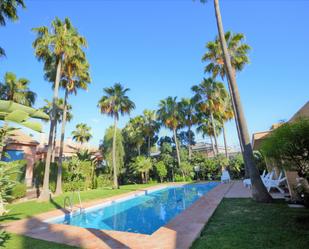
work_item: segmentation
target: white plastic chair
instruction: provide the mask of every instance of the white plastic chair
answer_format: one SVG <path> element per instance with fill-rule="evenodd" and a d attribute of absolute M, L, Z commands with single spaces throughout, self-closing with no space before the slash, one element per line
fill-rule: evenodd
<path fill-rule="evenodd" d="M 264 183 L 269 193 L 271 189 L 271 188 L 275 188 L 280 191 L 280 193 L 284 194 L 284 191 L 280 186 L 281 183 L 286 180 L 286 177 L 282 177 L 282 172 L 281 172 L 278 178 L 279 179 L 272 179 L 272 177 L 265 183 Z"/>
<path fill-rule="evenodd" d="M 272 179 L 274 172 L 273 170 L 271 173 L 267 173 L 267 175 L 265 170 L 264 170 L 261 176 L 260 176 L 262 181 L 264 184 L 265 185 L 267 184 L 270 179 Z M 244 187 L 249 187 L 250 189 L 252 185 L 251 180 L 249 177 L 248 179 L 244 179 L 243 181 Z"/>
<path fill-rule="evenodd" d="M 229 172 L 227 170 L 223 170 L 221 177 L 221 182 L 225 183 L 229 183 L 231 179 L 230 176 Z"/>

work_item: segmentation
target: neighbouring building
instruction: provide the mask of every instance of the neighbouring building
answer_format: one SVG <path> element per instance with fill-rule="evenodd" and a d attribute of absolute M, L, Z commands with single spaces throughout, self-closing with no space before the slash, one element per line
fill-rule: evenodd
<path fill-rule="evenodd" d="M 47 153 L 47 143 L 44 134 L 41 134 L 40 142 L 36 141 L 31 135 L 28 135 L 20 129 L 15 129 L 10 135 L 6 141 L 6 144 L 4 148 L 4 152 L 9 156 L 1 158 L 3 161 L 7 161 L 26 160 L 27 163 L 25 175 L 25 182 L 27 187 L 31 187 L 33 183 L 33 173 L 35 162 L 39 160 L 45 160 Z M 63 154 L 64 159 L 69 159 L 73 157 L 78 151 L 83 150 L 87 150 L 92 153 L 99 159 L 102 160 L 102 155 L 98 148 L 87 144 L 82 145 L 78 143 L 73 142 L 71 139 L 67 139 L 64 143 L 64 147 Z M 55 152 L 54 156 L 56 161 L 59 157 L 60 146 L 60 142 L 58 139 L 56 142 Z"/>
<path fill-rule="evenodd" d="M 25 175 L 25 182 L 27 186 L 31 186 L 32 184 L 33 174 L 33 170 L 34 164 L 36 160 L 36 154 L 39 143 L 30 136 L 21 131 L 22 130 L 17 129 L 12 132 L 11 133 L 6 141 L 6 144 L 4 148 L 4 152 L 9 156 L 3 158 L 3 161 L 7 161 L 26 160 L 27 163 Z"/>
<path fill-rule="evenodd" d="M 214 157 L 214 153 L 213 148 L 211 143 L 201 142 L 197 142 L 196 144 L 192 146 L 192 151 L 201 153 L 205 155 L 205 157 Z M 239 153 L 240 153 L 240 151 L 231 147 L 228 146 L 227 148 L 229 157 L 230 156 L 233 156 Z M 225 154 L 225 147 L 223 146 L 218 146 L 219 155 L 220 154 Z"/>

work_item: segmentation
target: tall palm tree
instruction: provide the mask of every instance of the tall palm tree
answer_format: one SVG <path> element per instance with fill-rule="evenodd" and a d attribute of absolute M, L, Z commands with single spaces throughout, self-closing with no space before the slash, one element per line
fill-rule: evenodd
<path fill-rule="evenodd" d="M 56 102 L 58 98 L 59 83 L 60 83 L 64 60 L 75 55 L 76 51 L 78 51 L 83 44 L 83 39 L 80 37 L 68 18 L 66 18 L 62 22 L 58 17 L 52 22 L 51 29 L 45 26 L 32 29 L 37 35 L 37 37 L 33 43 L 33 48 L 34 46 L 36 56 L 40 61 L 44 61 L 44 68 L 46 72 L 51 71 L 50 67 L 54 67 L 55 75 L 54 79 L 53 104 L 52 118 L 50 123 L 50 127 L 48 143 L 48 147 L 43 184 L 43 188 L 39 198 L 41 200 L 48 200 L 50 196 L 49 183 L 50 159 L 51 161 L 52 146 L 54 129 L 56 122 L 55 118 Z"/>
<path fill-rule="evenodd" d="M 55 154 L 56 143 L 57 131 L 58 123 L 60 123 L 63 112 L 63 104 L 64 100 L 62 98 L 58 98 L 56 103 L 56 107 L 55 116 L 56 124 L 54 128 L 53 135 L 53 144 L 52 151 L 51 162 L 54 162 Z M 46 113 L 51 119 L 52 111 L 52 102 L 48 100 L 45 99 L 45 105 L 41 108 L 40 109 Z"/>
<path fill-rule="evenodd" d="M 253 197 L 256 201 L 263 202 L 271 202 L 272 198 L 267 191 L 260 177 L 260 175 L 254 161 L 253 153 L 246 121 L 243 110 L 236 80 L 231 61 L 231 57 L 228 50 L 227 43 L 225 38 L 222 20 L 220 8 L 219 4 L 219 0 L 214 0 L 214 6 L 217 25 L 219 36 L 224 62 L 225 69 L 228 81 L 230 85 L 230 93 L 234 102 L 235 108 L 235 114 L 239 127 L 240 134 L 244 149 L 244 160 L 246 164 L 249 169 L 250 176 L 252 183 L 252 193 Z M 207 0 L 200 0 L 201 2 L 205 2 Z"/>
<path fill-rule="evenodd" d="M 151 152 L 151 138 L 159 131 L 160 127 L 160 125 L 157 119 L 157 115 L 156 111 L 152 110 L 144 110 L 143 114 L 144 122 L 144 132 L 147 138 L 148 156 L 150 156 Z"/>
<path fill-rule="evenodd" d="M 102 114 L 105 114 L 114 118 L 114 129 L 112 155 L 113 169 L 114 187 L 118 189 L 118 175 L 116 161 L 116 139 L 117 125 L 120 115 L 130 114 L 130 113 L 135 107 L 134 102 L 130 100 L 128 96 L 126 95 L 130 88 L 125 88 L 119 83 L 115 83 L 113 87 L 104 88 L 103 90 L 105 95 L 99 100 L 98 105 L 100 109 Z"/>
<path fill-rule="evenodd" d="M 184 126 L 188 127 L 188 137 L 189 141 L 188 150 L 188 154 L 189 160 L 191 160 L 192 154 L 192 144 L 191 129 L 193 125 L 197 123 L 197 115 L 196 111 L 197 99 L 193 97 L 194 98 L 182 98 L 180 102 L 180 110 L 182 118 L 183 124 Z"/>
<path fill-rule="evenodd" d="M 91 132 L 91 128 L 84 123 L 80 123 L 76 125 L 76 130 L 72 131 L 73 140 L 74 140 L 82 145 L 83 144 L 86 142 L 88 142 L 92 137 Z"/>
<path fill-rule="evenodd" d="M 242 70 L 249 62 L 248 53 L 251 49 L 249 45 L 244 43 L 245 37 L 242 33 L 238 33 L 234 34 L 229 31 L 225 33 L 225 37 L 227 44 L 227 46 L 231 60 L 231 63 L 234 75 L 236 78 L 236 73 Z M 215 37 L 215 41 L 208 42 L 206 45 L 207 51 L 203 57 L 202 60 L 206 62 L 209 62 L 205 68 L 205 72 L 211 73 L 215 79 L 219 74 L 223 80 L 226 76 L 226 72 L 224 64 L 224 59 L 219 37 Z M 235 117 L 236 126 L 239 139 L 240 149 L 241 147 L 242 154 L 244 154 L 243 149 L 243 145 L 237 120 Z M 231 96 L 232 107 L 235 114 L 235 106 L 233 96 Z M 249 172 L 245 166 L 245 171 L 247 176 L 249 176 Z M 228 82 L 229 89 L 231 93 L 230 83 Z"/>
<path fill-rule="evenodd" d="M 177 136 L 177 129 L 180 127 L 181 123 L 181 115 L 180 111 L 179 104 L 177 101 L 177 97 L 170 97 L 170 96 L 165 99 L 160 101 L 159 108 L 157 112 L 159 119 L 162 121 L 163 125 L 173 131 L 173 135 L 175 143 L 177 158 L 178 165 L 180 169 L 180 166 L 181 162 L 179 148 Z"/>
<path fill-rule="evenodd" d="M 25 8 L 25 5 L 23 0 L 1 0 L 0 3 L 0 26 L 5 26 L 6 24 L 6 19 L 9 19 L 13 21 L 18 20 L 17 9 L 19 7 Z M 0 57 L 5 56 L 5 52 L 3 48 L 0 47 Z"/>
<path fill-rule="evenodd" d="M 215 154 L 219 153 L 216 130 L 216 126 L 215 117 L 219 113 L 221 112 L 222 105 L 222 101 L 226 98 L 227 94 L 223 83 L 216 81 L 212 78 L 204 78 L 202 82 L 198 85 L 192 87 L 192 89 L 195 93 L 195 97 L 198 101 L 198 107 L 200 111 L 206 114 L 209 114 L 210 119 L 212 123 L 213 132 L 213 136 L 215 143 L 215 147 L 216 151 Z"/>
<path fill-rule="evenodd" d="M 65 130 L 66 123 L 68 120 L 68 106 L 69 108 L 68 100 L 69 94 L 74 93 L 76 96 L 78 89 L 87 90 L 90 82 L 89 65 L 82 50 L 77 50 L 75 55 L 71 58 L 64 60 L 63 73 L 62 79 L 60 83 L 65 90 L 64 105 L 62 119 L 61 135 L 59 156 L 58 161 L 58 169 L 56 189 L 56 195 L 60 195 L 62 192 L 62 162 L 63 156 L 62 158 L 64 144 Z M 82 44 L 86 44 L 84 40 Z"/>
<path fill-rule="evenodd" d="M 7 72 L 4 77 L 4 81 L 1 83 L 0 81 L 0 98 L 3 100 L 10 100 L 25 106 L 30 106 L 30 107 L 34 105 L 36 97 L 36 93 L 30 90 L 29 89 L 29 85 L 30 81 L 28 79 L 24 78 L 20 78 L 18 79 L 15 74 L 11 72 Z"/>

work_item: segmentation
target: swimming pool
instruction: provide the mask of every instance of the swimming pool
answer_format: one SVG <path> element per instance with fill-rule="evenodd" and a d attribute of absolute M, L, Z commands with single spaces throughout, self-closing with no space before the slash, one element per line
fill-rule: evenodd
<path fill-rule="evenodd" d="M 210 182 L 212 183 L 194 184 L 166 187 L 162 189 L 153 191 L 146 191 L 141 195 L 137 196 L 133 195 L 122 199 L 88 208 L 83 212 L 78 212 L 50 219 L 47 222 L 55 224 L 64 224 L 88 228 L 123 231 L 136 233 L 151 234 L 161 227 L 169 222 L 173 218 L 190 206 L 201 197 L 213 188 L 219 184 L 215 182 Z"/>

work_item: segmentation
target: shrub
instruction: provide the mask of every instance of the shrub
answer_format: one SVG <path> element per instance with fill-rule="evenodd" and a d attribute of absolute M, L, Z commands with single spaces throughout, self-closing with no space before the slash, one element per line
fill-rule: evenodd
<path fill-rule="evenodd" d="M 10 196 L 11 195 L 13 200 L 25 197 L 26 196 L 26 192 L 27 188 L 25 184 L 21 183 L 17 183 L 12 189 L 10 192 Z"/>
<path fill-rule="evenodd" d="M 14 169 L 6 167 L 6 164 L 1 162 L 0 165 L 0 216 L 6 213 L 5 206 L 8 203 L 6 202 L 12 199 L 12 197 L 10 193 L 13 187 L 15 186 L 16 182 L 11 179 L 11 175 L 15 173 Z"/>
<path fill-rule="evenodd" d="M 192 165 L 188 162 L 184 161 L 185 162 L 181 162 L 180 167 L 180 169 L 179 169 L 183 177 L 183 180 L 185 181 L 189 180 L 190 181 L 193 179 L 190 177 L 194 177 L 194 174 Z"/>
<path fill-rule="evenodd" d="M 42 186 L 43 184 L 44 175 L 45 167 L 45 162 L 43 161 L 37 161 L 34 167 L 34 171 L 33 175 L 35 182 L 35 186 L 38 187 Z M 57 163 L 51 163 L 50 167 L 49 186 L 49 187 L 52 192 L 54 192 L 56 188 L 57 174 L 57 167 L 58 169 Z M 62 169 L 63 175 L 66 173 L 66 169 L 64 166 L 64 162 L 63 165 L 63 171 Z"/>
<path fill-rule="evenodd" d="M 262 153 L 268 158 L 275 159 L 278 164 L 285 168 L 290 169 L 297 170 L 300 176 L 304 176 L 309 180 L 309 119 L 300 119 L 292 123 L 285 123 L 278 128 L 271 132 L 270 134 L 262 144 L 261 149 Z"/>
<path fill-rule="evenodd" d="M 13 170 L 11 174 L 10 175 L 10 179 L 17 182 L 22 183 L 23 183 L 25 179 L 25 175 L 27 163 L 25 160 L 16 160 L 18 161 L 4 162 L 1 161 L 1 166 Z"/>
<path fill-rule="evenodd" d="M 167 169 L 164 163 L 164 161 L 160 161 L 156 163 L 155 164 L 155 168 L 158 175 L 160 179 L 160 182 L 163 182 L 163 180 L 167 175 L 168 171 L 167 173 Z"/>
<path fill-rule="evenodd" d="M 238 153 L 240 154 L 235 155 L 234 157 L 230 158 L 228 169 L 231 175 L 232 179 L 239 179 L 243 177 L 244 175 L 244 161 L 242 155 L 242 154 Z"/>
<path fill-rule="evenodd" d="M 97 186 L 98 188 L 109 187 L 113 185 L 111 178 L 112 177 L 108 174 L 103 174 L 99 175 L 96 179 L 97 183 Z"/>

